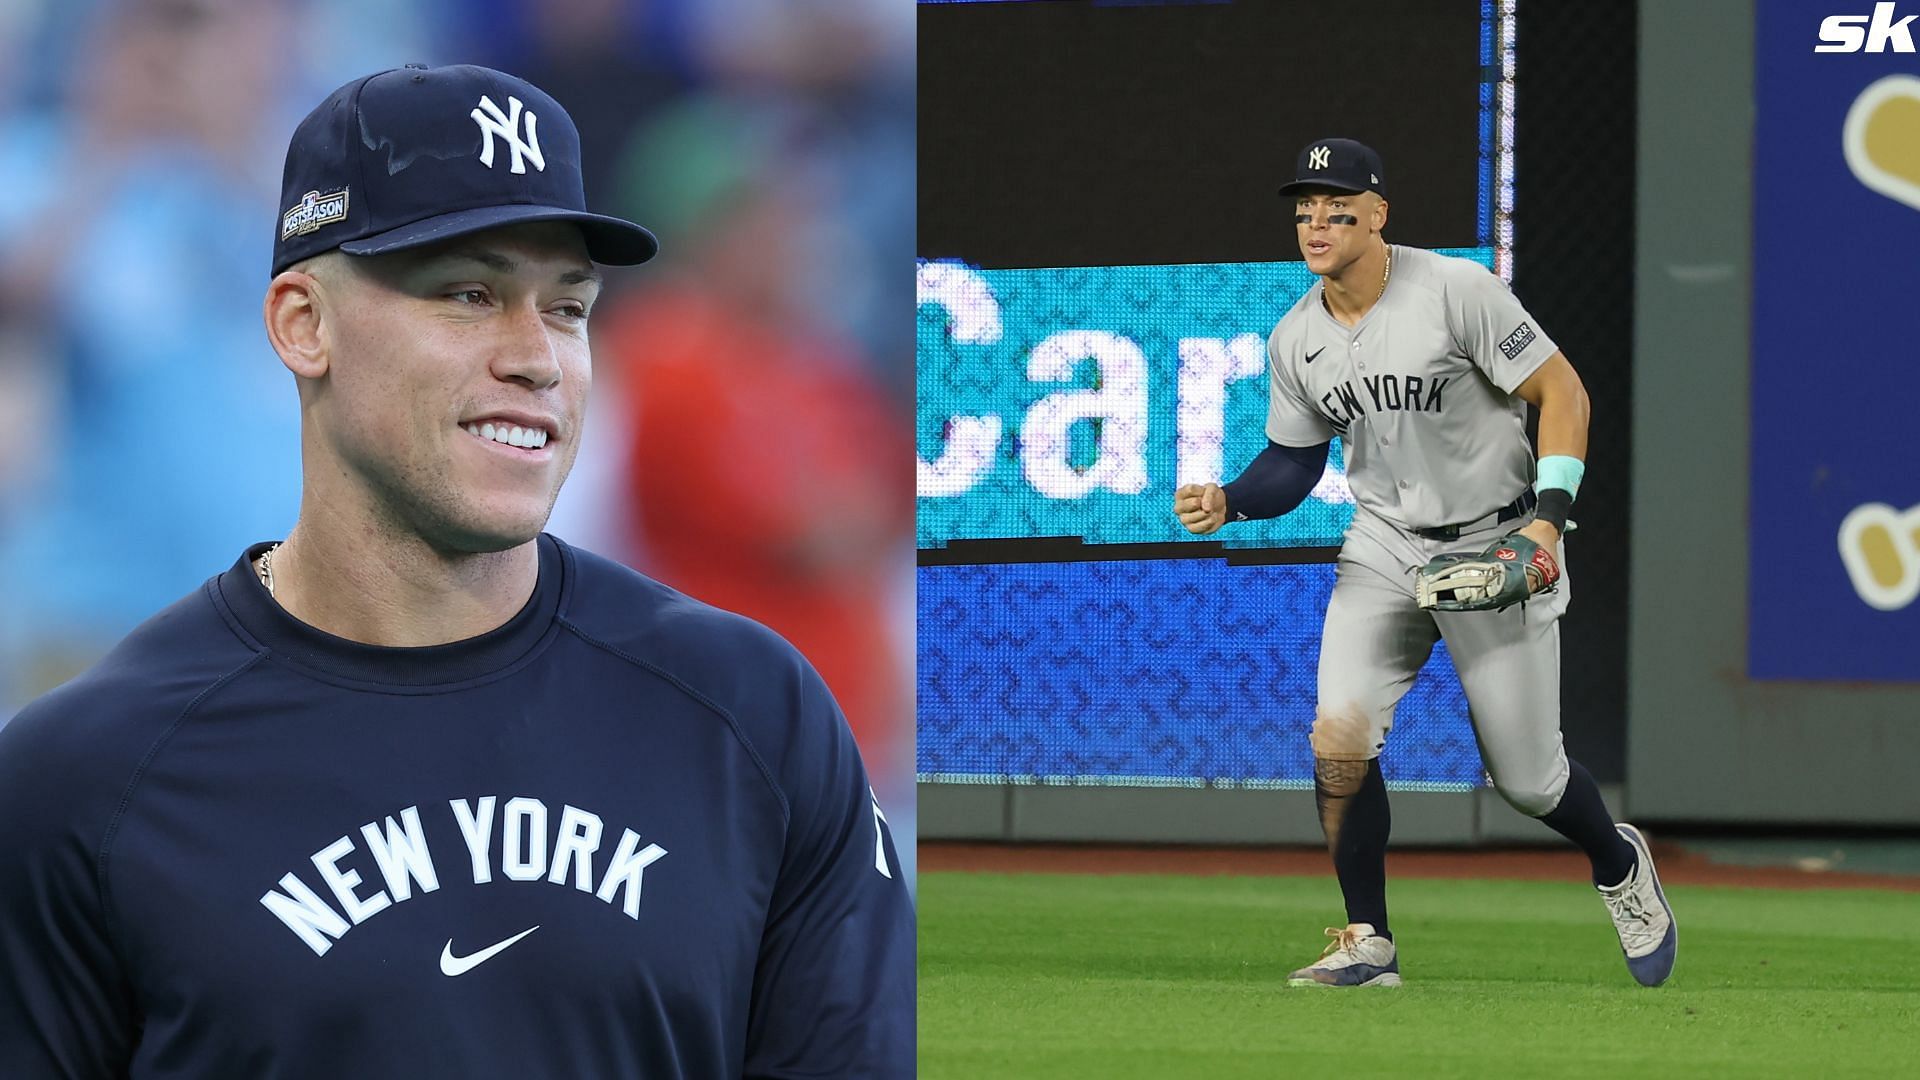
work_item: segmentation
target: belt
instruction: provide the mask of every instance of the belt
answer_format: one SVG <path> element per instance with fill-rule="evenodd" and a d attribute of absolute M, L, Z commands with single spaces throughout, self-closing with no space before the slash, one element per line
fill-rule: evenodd
<path fill-rule="evenodd" d="M 1537 503 L 1537 494 L 1529 487 L 1517 498 L 1506 506 L 1475 521 L 1460 524 L 1426 528 L 1415 528 L 1410 530 L 1413 534 L 1430 540 L 1449 541 L 1456 540 L 1464 533 L 1469 533 L 1481 528 L 1513 520 L 1530 513 Z"/>

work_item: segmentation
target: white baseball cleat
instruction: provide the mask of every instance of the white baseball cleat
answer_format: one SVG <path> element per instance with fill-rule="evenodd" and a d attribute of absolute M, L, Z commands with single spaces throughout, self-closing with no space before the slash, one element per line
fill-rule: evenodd
<path fill-rule="evenodd" d="M 1371 923 L 1354 923 L 1343 929 L 1328 927 L 1325 932 L 1334 939 L 1316 963 L 1291 973 L 1288 980 L 1292 986 L 1401 986 L 1394 941 L 1376 934 Z"/>
<path fill-rule="evenodd" d="M 1614 923 L 1630 973 L 1643 986 L 1659 986 L 1671 975 L 1677 955 L 1677 929 L 1672 910 L 1659 883 L 1649 848 L 1643 835 L 1633 825 L 1617 824 L 1616 829 L 1636 850 L 1635 866 L 1623 882 L 1615 886 L 1598 888 Z"/>

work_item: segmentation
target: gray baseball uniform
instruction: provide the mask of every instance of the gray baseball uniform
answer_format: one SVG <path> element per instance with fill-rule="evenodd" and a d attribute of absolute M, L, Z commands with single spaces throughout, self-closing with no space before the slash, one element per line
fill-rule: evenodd
<path fill-rule="evenodd" d="M 1386 291 L 1358 324 L 1348 328 L 1326 312 L 1319 282 L 1277 324 L 1268 340 L 1271 387 L 1267 435 L 1281 445 L 1306 446 L 1341 437 L 1357 510 L 1339 555 L 1337 581 L 1325 618 L 1319 670 L 1319 703 L 1311 740 L 1317 757 L 1364 761 L 1380 754 L 1396 706 L 1436 642 L 1444 637 L 1468 698 L 1483 759 L 1501 793 L 1521 811 L 1538 816 L 1555 807 L 1569 775 L 1559 729 L 1559 619 L 1571 597 L 1563 549 L 1560 591 L 1502 612 L 1444 613 L 1421 610 L 1414 599 L 1414 573 L 1432 558 L 1448 551 L 1476 551 L 1526 522 L 1497 519 L 1532 483 L 1535 461 L 1525 433 L 1526 404 L 1511 392 L 1558 350 L 1501 281 L 1477 263 L 1396 244 Z M 1412 530 L 1458 526 L 1457 540 L 1427 539 Z"/>

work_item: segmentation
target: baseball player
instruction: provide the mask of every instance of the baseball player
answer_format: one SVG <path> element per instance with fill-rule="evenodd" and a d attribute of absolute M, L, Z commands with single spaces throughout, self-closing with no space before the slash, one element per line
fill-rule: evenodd
<path fill-rule="evenodd" d="M 304 452 L 302 513 L 284 542 L 254 544 L 228 569 L 136 630 L 91 671 L 27 707 L 0 736 L 0 1075 L 11 1077 L 905 1077 L 914 1070 L 913 919 L 893 846 L 845 720 L 809 663 L 774 634 L 541 532 L 578 448 L 590 377 L 587 323 L 605 265 L 644 263 L 657 247 L 644 227 L 586 211 L 577 129 L 556 101 L 527 82 L 487 68 L 407 66 L 342 86 L 300 124 L 290 143 L 264 315 L 269 340 L 298 385 Z M 110 537 L 75 557 L 112 558 Z M 192 438 L 157 419 L 153 438 Z"/>
<path fill-rule="evenodd" d="M 1233 521 L 1276 517 L 1298 506 L 1322 475 L 1330 439 L 1341 437 L 1357 512 L 1342 544 L 1323 630 L 1312 743 L 1319 814 L 1349 918 L 1319 961 L 1290 974 L 1294 986 L 1399 985 L 1399 964 L 1384 899 L 1389 802 L 1379 762 L 1396 705 L 1439 639 L 1444 638 L 1469 700 L 1478 742 L 1493 783 L 1509 803 L 1572 840 L 1586 852 L 1633 978 L 1652 987 L 1669 977 L 1676 954 L 1676 928 L 1644 838 L 1632 825 L 1614 824 L 1589 773 L 1565 755 L 1560 730 L 1559 619 L 1570 599 L 1561 539 L 1582 476 L 1589 405 L 1578 374 L 1501 281 L 1476 263 L 1383 241 L 1389 210 L 1379 156 L 1351 139 L 1322 139 L 1304 148 L 1282 196 L 1295 199 L 1297 242 L 1308 267 L 1320 279 L 1279 322 L 1268 339 L 1270 375 L 1269 445 L 1231 484 L 1182 485 L 1175 494 L 1174 512 L 1191 532 L 1206 535 Z M 1540 409 L 1538 461 L 1524 433 L 1528 403 Z"/>

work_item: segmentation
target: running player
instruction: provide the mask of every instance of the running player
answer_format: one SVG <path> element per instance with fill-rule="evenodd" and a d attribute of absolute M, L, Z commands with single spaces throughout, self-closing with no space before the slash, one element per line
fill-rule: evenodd
<path fill-rule="evenodd" d="M 793 648 L 753 622 L 707 607 L 541 531 L 578 447 L 590 376 L 587 324 L 605 265 L 644 263 L 657 249 L 645 228 L 586 211 L 577 130 L 556 101 L 522 80 L 481 67 L 406 67 L 356 80 L 327 97 L 291 138 L 264 315 L 269 340 L 296 382 L 303 414 L 303 509 L 285 541 L 252 545 L 229 569 L 137 629 L 93 670 L 24 709 L 0 738 L 0 1074 L 9 1077 L 906 1077 L 914 1072 L 914 924 L 893 848 L 847 725 L 818 675 Z M 76 542 L 76 558 L 105 559 L 133 534 Z M 152 438 L 193 438 L 156 417 Z"/>
<path fill-rule="evenodd" d="M 1674 966 L 1677 932 L 1643 836 L 1630 825 L 1615 825 L 1590 774 L 1564 754 L 1560 730 L 1559 619 L 1569 600 L 1560 538 L 1582 474 L 1588 429 L 1588 400 L 1575 370 L 1499 279 L 1474 262 L 1384 242 L 1388 213 L 1380 158 L 1368 147 L 1348 139 L 1323 139 L 1301 150 L 1295 177 L 1280 193 L 1295 200 L 1299 248 L 1318 281 L 1279 322 L 1268 339 L 1270 378 L 1269 444 L 1234 483 L 1181 486 L 1173 509 L 1191 533 L 1211 533 L 1228 521 L 1276 517 L 1296 507 L 1321 477 L 1330 440 L 1341 437 L 1357 512 L 1341 548 L 1321 642 L 1316 715 L 1311 732 L 1319 813 L 1349 918 L 1319 961 L 1290 975 L 1294 985 L 1398 985 L 1401 977 L 1384 894 L 1389 802 L 1379 763 L 1395 706 L 1439 639 L 1444 638 L 1465 689 L 1486 768 L 1506 801 L 1571 839 L 1587 853 L 1633 978 L 1650 987 L 1665 981 Z M 1507 559 L 1538 546 L 1525 583 L 1540 599 L 1498 611 L 1431 611 L 1416 594 L 1417 574 L 1438 556 L 1490 549 Z M 1526 405 L 1540 409 L 1538 461 L 1525 435 Z"/>

